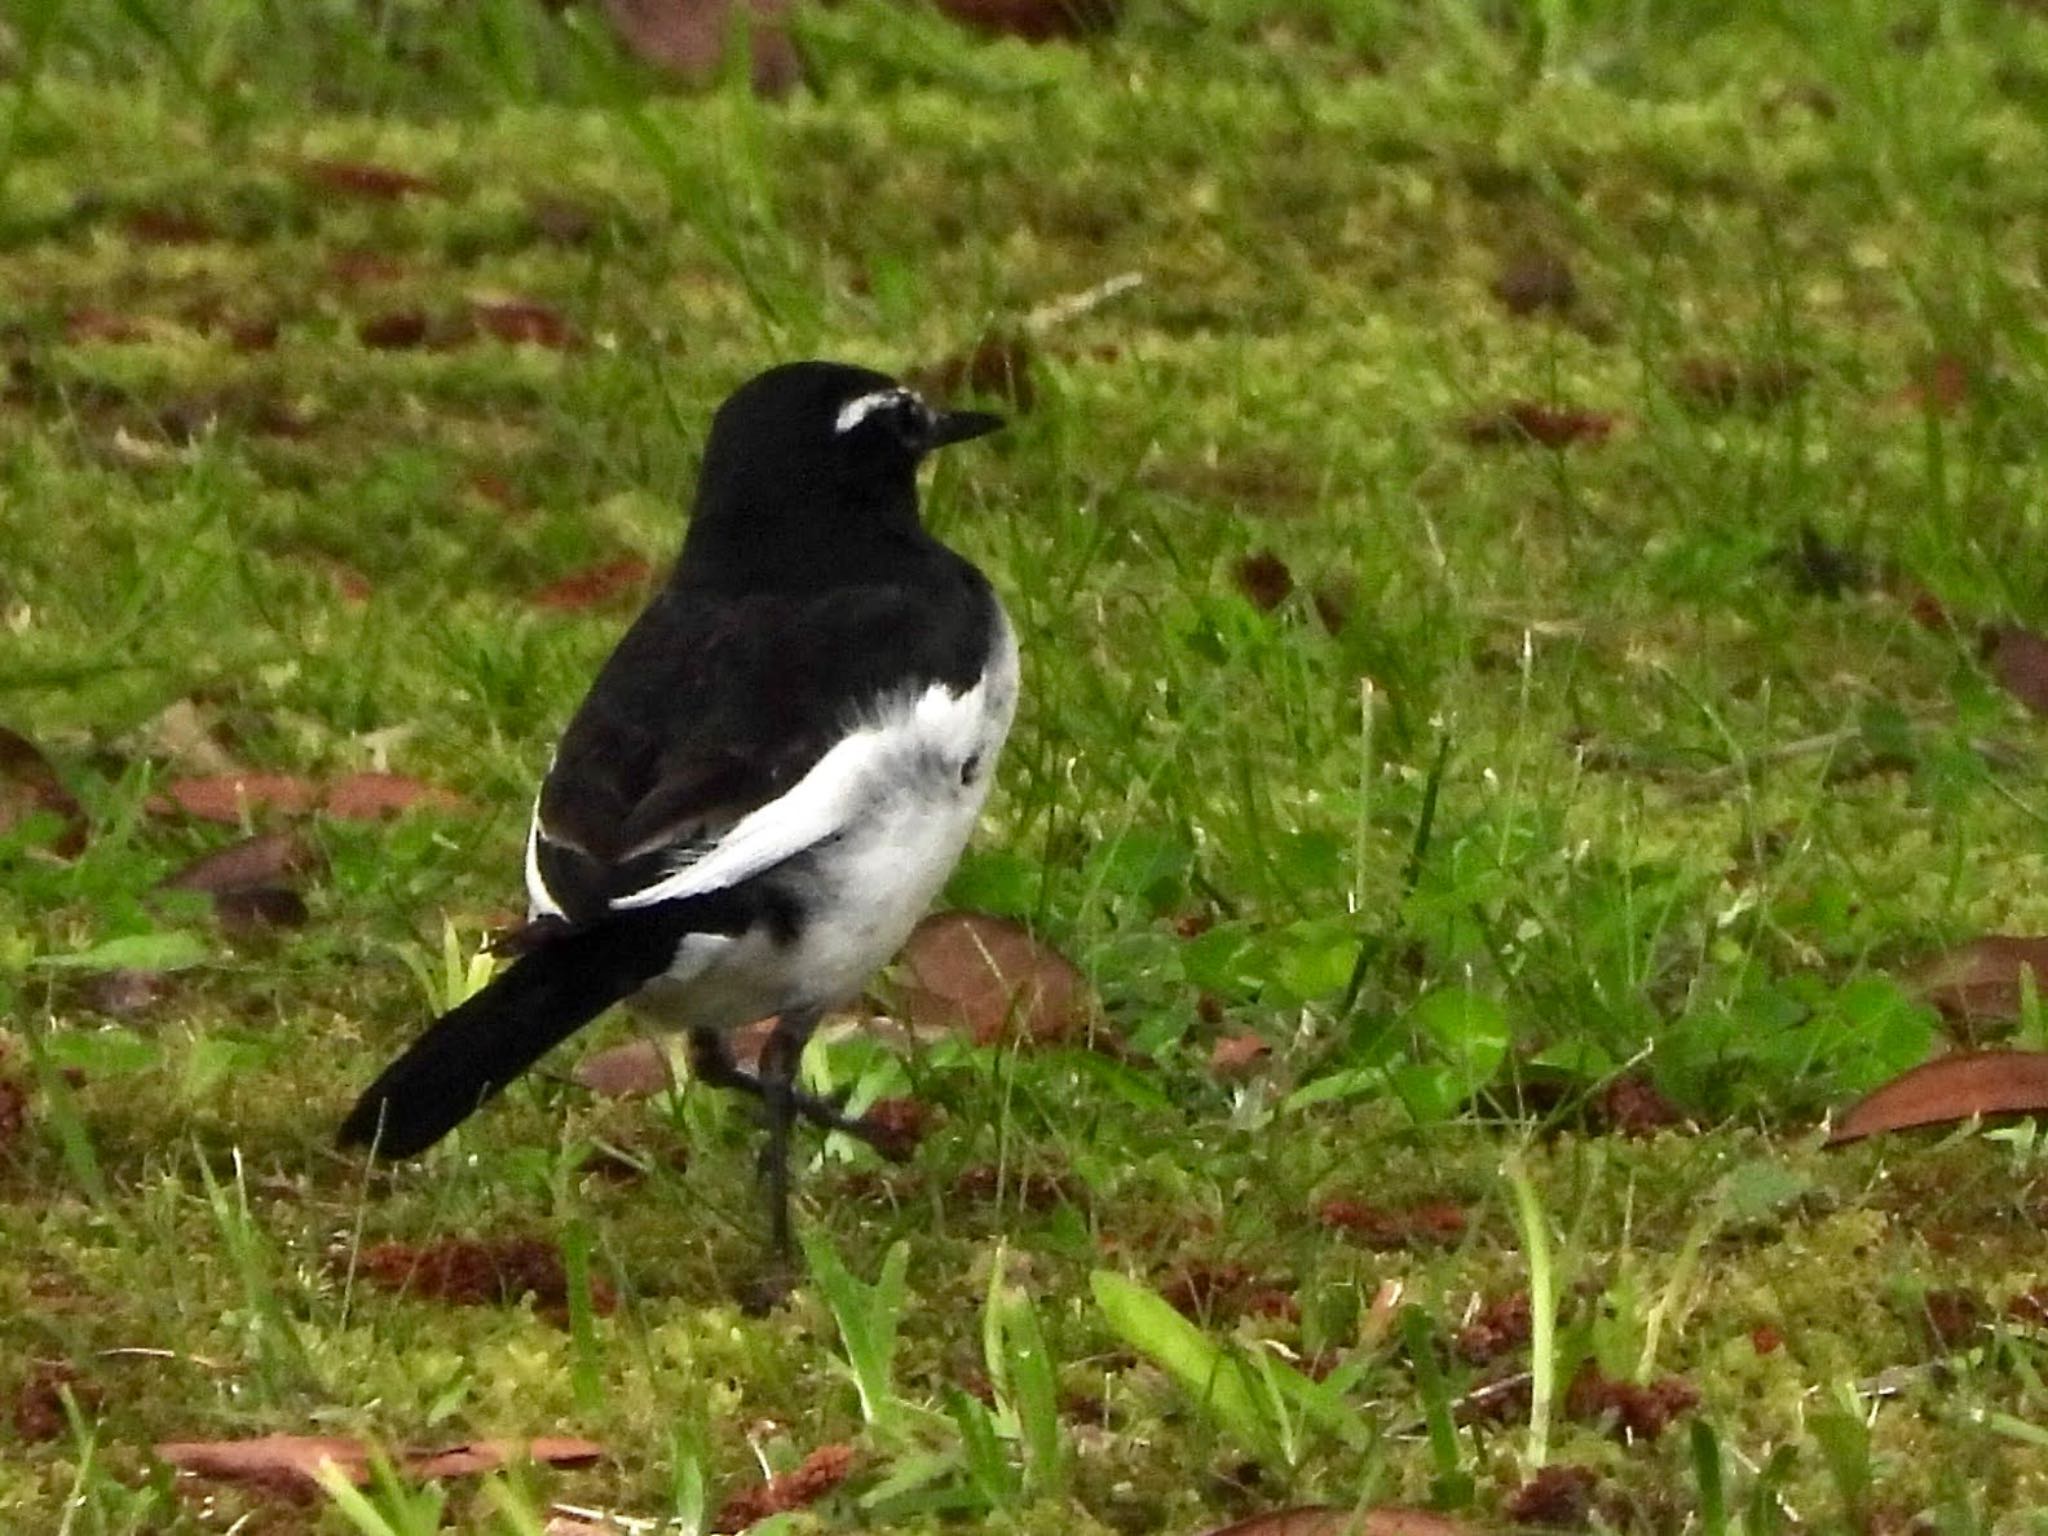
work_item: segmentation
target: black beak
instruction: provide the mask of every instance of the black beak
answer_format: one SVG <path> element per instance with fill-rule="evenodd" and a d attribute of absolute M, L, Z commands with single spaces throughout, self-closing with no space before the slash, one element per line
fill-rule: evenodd
<path fill-rule="evenodd" d="M 926 436 L 925 447 L 926 451 L 977 438 L 998 430 L 1006 424 L 1003 417 L 993 413 L 974 411 L 937 412 Z"/>

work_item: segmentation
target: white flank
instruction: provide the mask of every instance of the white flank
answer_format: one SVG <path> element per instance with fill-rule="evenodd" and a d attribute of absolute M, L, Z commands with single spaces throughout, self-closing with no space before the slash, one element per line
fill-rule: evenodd
<path fill-rule="evenodd" d="M 936 759 L 953 765 L 953 773 L 983 742 L 989 723 L 985 679 L 960 695 L 937 683 L 918 696 L 900 698 L 878 718 L 843 737 L 789 791 L 737 821 L 714 846 L 651 885 L 610 901 L 614 909 L 629 910 L 726 889 L 849 831 L 880 801 L 908 782 L 916 782 L 921 765 Z"/>

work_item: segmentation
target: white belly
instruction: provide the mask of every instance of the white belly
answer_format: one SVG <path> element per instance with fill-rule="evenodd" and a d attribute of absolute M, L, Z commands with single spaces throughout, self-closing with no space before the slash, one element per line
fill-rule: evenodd
<path fill-rule="evenodd" d="M 757 878 L 781 884 L 802 907 L 797 934 L 789 939 L 760 926 L 734 937 L 695 935 L 685 939 L 669 972 L 643 989 L 634 1006 L 663 1022 L 691 1028 L 730 1029 L 768 1015 L 822 1010 L 852 1001 L 898 949 L 944 885 L 975 826 L 1015 710 L 1018 679 L 1016 646 L 1007 626 L 978 686 L 957 697 L 940 688 L 893 706 L 877 720 L 888 746 L 873 763 L 842 829 Z"/>

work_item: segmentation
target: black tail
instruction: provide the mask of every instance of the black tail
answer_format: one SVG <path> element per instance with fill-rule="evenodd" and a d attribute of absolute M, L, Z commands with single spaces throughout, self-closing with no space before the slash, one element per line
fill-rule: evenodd
<path fill-rule="evenodd" d="M 593 929 L 569 933 L 522 957 L 483 990 L 435 1021 L 361 1096 L 339 1130 L 342 1145 L 374 1145 L 381 1157 L 406 1158 L 433 1145 L 558 1043 L 671 965 L 680 938 L 694 927 L 678 909 L 655 909 L 612 917 Z"/>

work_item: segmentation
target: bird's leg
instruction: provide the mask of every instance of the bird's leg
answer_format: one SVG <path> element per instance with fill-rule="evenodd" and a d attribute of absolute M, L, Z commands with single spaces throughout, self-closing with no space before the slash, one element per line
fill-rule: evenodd
<path fill-rule="evenodd" d="M 737 1091 L 764 1101 L 768 1093 L 763 1077 L 745 1071 L 733 1058 L 724 1036 L 720 1031 L 692 1029 L 688 1035 L 693 1076 L 708 1086 Z M 842 1132 L 888 1153 L 879 1145 L 881 1134 L 863 1119 L 846 1114 L 839 1104 L 795 1087 L 793 1081 L 789 1098 L 795 1115 L 825 1130 Z"/>
<path fill-rule="evenodd" d="M 796 1269 L 791 1215 L 790 1130 L 797 1111 L 795 1082 L 805 1042 L 817 1022 L 814 1017 L 784 1017 L 778 1020 L 763 1046 L 759 1081 L 767 1122 L 768 1139 L 764 1165 L 768 1180 L 771 1228 L 772 1272 L 761 1293 L 764 1300 L 777 1301 L 793 1286 Z"/>

